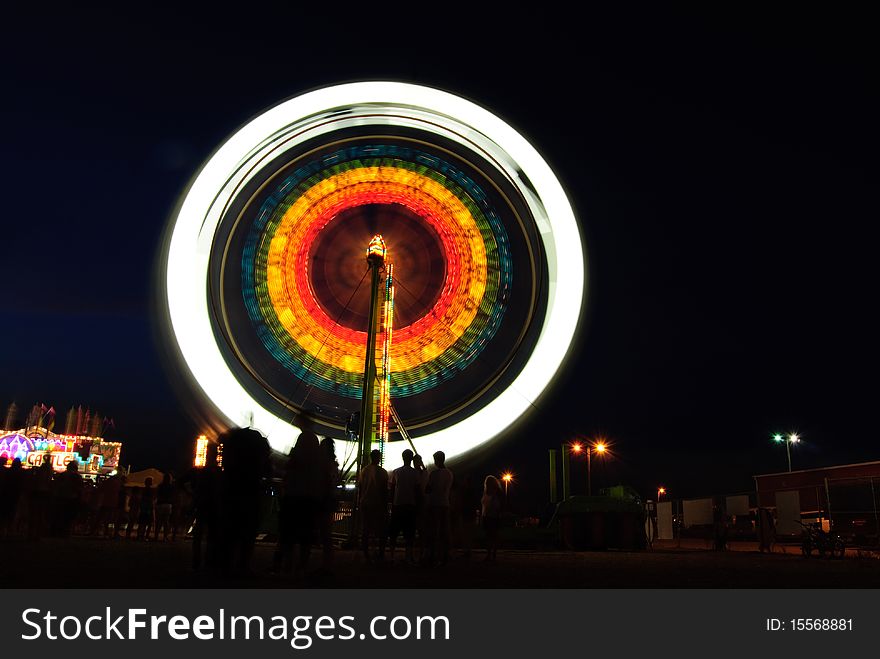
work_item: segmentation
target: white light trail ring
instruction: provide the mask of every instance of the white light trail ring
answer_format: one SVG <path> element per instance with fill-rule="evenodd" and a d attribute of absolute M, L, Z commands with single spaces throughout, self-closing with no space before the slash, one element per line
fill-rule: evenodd
<path fill-rule="evenodd" d="M 267 436 L 273 448 L 286 453 L 295 440 L 299 430 L 258 403 L 236 378 L 225 361 L 212 328 L 206 288 L 212 242 L 220 220 L 233 199 L 263 165 L 303 140 L 331 134 L 335 122 L 411 125 L 466 146 L 492 162 L 523 197 L 535 221 L 545 254 L 548 279 L 547 306 L 533 351 L 514 381 L 484 407 L 451 426 L 419 438 L 418 446 L 427 453 L 442 449 L 452 459 L 493 439 L 523 416 L 551 383 L 571 349 L 585 301 L 585 254 L 576 218 L 564 190 L 546 162 L 523 136 L 490 112 L 463 98 L 432 88 L 396 82 L 362 82 L 327 87 L 292 98 L 254 118 L 235 133 L 208 159 L 185 195 L 174 218 L 167 250 L 165 280 L 167 307 L 174 338 L 187 368 L 204 394 L 230 424 L 251 424 Z M 397 464 L 397 454 L 406 447 L 404 442 L 393 442 L 385 453 L 391 464 Z"/>

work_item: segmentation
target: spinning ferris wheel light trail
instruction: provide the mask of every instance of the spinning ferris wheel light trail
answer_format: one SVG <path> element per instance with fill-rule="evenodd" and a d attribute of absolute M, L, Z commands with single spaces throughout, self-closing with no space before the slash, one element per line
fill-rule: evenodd
<path fill-rule="evenodd" d="M 441 449 L 452 459 L 492 440 L 533 409 L 564 363 L 575 339 L 585 299 L 585 253 L 574 213 L 554 173 L 528 140 L 488 110 L 447 92 L 404 83 L 366 82 L 332 86 L 292 98 L 256 117 L 231 136 L 201 168 L 169 223 L 163 284 L 168 318 L 168 336 L 201 406 L 225 426 L 251 424 L 266 435 L 275 451 L 287 452 L 300 432 L 289 419 L 308 418 L 318 433 L 335 438 L 343 455 L 352 446 L 341 413 L 361 408 L 359 459 L 377 442 L 391 462 L 407 444 L 394 439 L 412 437 L 425 452 Z M 371 287 L 362 286 L 364 245 L 369 246 Z M 395 299 L 395 270 L 405 275 L 407 295 Z"/>

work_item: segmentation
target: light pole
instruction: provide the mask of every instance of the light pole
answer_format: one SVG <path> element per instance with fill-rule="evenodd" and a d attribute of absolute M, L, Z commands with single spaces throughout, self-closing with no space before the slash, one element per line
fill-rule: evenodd
<path fill-rule="evenodd" d="M 588 446 L 587 456 L 588 458 L 588 494 L 591 495 L 591 462 L 590 455 L 592 451 L 594 451 L 599 454 L 602 455 L 606 452 L 607 448 L 606 444 L 600 441 L 595 444 L 591 446 Z"/>
<path fill-rule="evenodd" d="M 587 486 L 588 496 L 591 496 L 591 456 L 594 451 L 599 454 L 603 454 L 607 451 L 607 446 L 604 442 L 600 441 L 594 444 L 587 444 L 586 449 L 588 480 Z M 571 445 L 572 452 L 580 454 L 584 449 L 583 445 L 577 442 Z"/>
<path fill-rule="evenodd" d="M 784 437 L 780 432 L 773 435 L 773 440 L 778 443 L 783 442 L 785 443 L 787 456 L 788 472 L 792 472 L 790 449 L 790 445 L 793 444 L 799 443 L 800 439 L 799 435 L 796 433 L 791 433 L 788 437 Z"/>

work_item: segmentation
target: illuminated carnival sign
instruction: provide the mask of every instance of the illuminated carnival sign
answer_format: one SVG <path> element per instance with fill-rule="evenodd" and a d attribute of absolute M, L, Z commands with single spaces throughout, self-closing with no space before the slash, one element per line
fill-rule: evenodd
<path fill-rule="evenodd" d="M 64 471 L 70 462 L 78 462 L 80 472 L 99 474 L 109 473 L 118 467 L 121 454 L 121 443 L 86 436 L 56 435 L 51 434 L 47 437 L 36 435 L 29 437 L 22 431 L 0 437 L 0 464 L 7 463 L 18 457 L 24 469 L 37 467 L 47 460 L 55 471 Z"/>
<path fill-rule="evenodd" d="M 48 459 L 54 471 L 64 471 L 69 463 L 74 462 L 78 462 L 80 458 L 79 454 L 75 452 L 47 451 L 30 451 L 22 462 L 23 466 L 34 468 L 38 467 Z"/>
<path fill-rule="evenodd" d="M 17 458 L 23 461 L 28 453 L 34 450 L 34 441 L 24 435 L 16 433 L 17 434 L 8 435 L 0 439 L 0 459 L 12 460 Z"/>

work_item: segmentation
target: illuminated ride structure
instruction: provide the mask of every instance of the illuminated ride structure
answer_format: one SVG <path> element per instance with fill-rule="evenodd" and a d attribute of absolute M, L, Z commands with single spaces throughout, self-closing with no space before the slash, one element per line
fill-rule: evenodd
<path fill-rule="evenodd" d="M 389 423 L 391 415 L 391 346 L 393 325 L 394 299 L 393 266 L 388 257 L 386 245 L 381 235 L 377 234 L 371 240 L 367 248 L 367 261 L 370 271 L 370 297 L 364 370 L 361 399 L 360 420 L 358 431 L 359 444 L 357 462 L 358 466 L 366 464 L 375 439 L 384 458 L 385 446 L 389 439 Z M 382 339 L 381 376 L 376 366 L 376 340 L 381 331 Z M 380 273 L 384 268 L 385 274 L 384 295 L 380 298 Z M 378 395 L 374 392 L 377 379 L 379 384 Z"/>
<path fill-rule="evenodd" d="M 122 443 L 82 434 L 57 434 L 43 427 L 30 426 L 19 430 L 0 431 L 0 465 L 7 466 L 17 457 L 21 462 L 22 468 L 27 469 L 39 467 L 44 461 L 48 461 L 55 472 L 64 472 L 70 462 L 76 462 L 80 473 L 90 478 L 113 475 L 118 470 Z"/>
<path fill-rule="evenodd" d="M 424 456 L 441 449 L 450 457 L 464 453 L 501 434 L 533 407 L 563 363 L 575 337 L 585 296 L 585 258 L 577 223 L 562 188 L 547 164 L 525 139 L 493 114 L 455 95 L 414 85 L 377 82 L 347 84 L 313 91 L 280 104 L 247 123 L 213 154 L 193 181 L 172 220 L 165 249 L 165 294 L 171 339 L 197 391 L 223 425 L 251 425 L 267 435 L 273 448 L 286 453 L 297 438 L 299 419 L 307 419 L 319 435 L 332 436 L 345 463 L 363 460 L 375 442 L 393 466 L 408 443 L 394 440 L 409 436 Z"/>
<path fill-rule="evenodd" d="M 67 415 L 64 433 L 53 432 L 56 423 L 54 406 L 49 408 L 42 404 L 34 405 L 26 419 L 24 428 L 17 429 L 18 409 L 14 402 L 8 409 L 5 421 L 0 428 L 0 467 L 9 467 L 15 459 L 19 460 L 23 469 L 32 469 L 48 462 L 55 472 L 65 471 L 70 463 L 76 463 L 78 472 L 90 479 L 115 474 L 119 466 L 122 446 L 120 442 L 106 440 L 103 435 L 107 429 L 115 427 L 113 422 L 88 409 L 71 408 Z"/>

